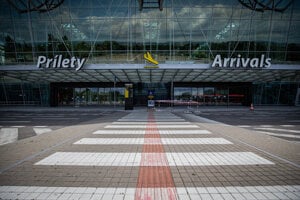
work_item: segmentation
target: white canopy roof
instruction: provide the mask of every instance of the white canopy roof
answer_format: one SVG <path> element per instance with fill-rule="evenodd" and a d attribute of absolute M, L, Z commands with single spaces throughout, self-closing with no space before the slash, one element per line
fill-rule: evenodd
<path fill-rule="evenodd" d="M 0 66 L 0 75 L 10 77 L 26 81 L 35 82 L 37 81 L 42 82 L 114 82 L 115 79 L 118 82 L 191 82 L 264 82 L 279 81 L 300 82 L 300 65 L 273 65 L 269 68 L 212 68 L 207 64 L 202 64 L 181 63 L 177 64 L 163 64 L 159 65 L 159 68 L 145 69 L 143 64 L 86 64 L 81 70 L 57 68 L 38 68 L 34 65 L 22 65 Z"/>

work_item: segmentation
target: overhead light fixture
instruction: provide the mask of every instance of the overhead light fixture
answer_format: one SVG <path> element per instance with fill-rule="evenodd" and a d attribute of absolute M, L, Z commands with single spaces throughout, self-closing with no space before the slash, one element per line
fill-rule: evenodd
<path fill-rule="evenodd" d="M 144 9 L 156 9 L 158 8 L 161 12 L 163 9 L 163 0 L 138 0 L 139 2 L 139 10 L 142 11 Z"/>
<path fill-rule="evenodd" d="M 42 12 L 46 12 L 54 9 L 60 6 L 64 1 L 65 0 L 50 0 L 52 1 L 46 0 L 26 0 L 28 1 L 20 0 L 7 0 L 8 3 L 13 7 L 20 13 L 24 13 L 36 11 L 42 13 Z"/>
<path fill-rule="evenodd" d="M 244 6 L 252 10 L 260 12 L 265 12 L 263 11 L 270 10 L 280 12 L 284 12 L 293 2 L 295 0 L 270 0 L 266 1 L 262 0 L 239 0 L 240 3 Z"/>

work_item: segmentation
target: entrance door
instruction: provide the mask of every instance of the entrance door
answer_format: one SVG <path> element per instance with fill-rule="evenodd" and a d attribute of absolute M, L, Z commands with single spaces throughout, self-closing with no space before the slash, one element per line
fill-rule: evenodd
<path fill-rule="evenodd" d="M 147 105 L 147 103 L 150 95 L 153 100 L 169 100 L 170 98 L 170 84 L 166 83 L 138 83 L 134 85 L 134 105 L 143 105 L 143 106 Z"/>
<path fill-rule="evenodd" d="M 86 88 L 74 88 L 74 101 L 76 102 L 74 102 L 76 106 L 86 105 L 87 103 L 87 92 Z"/>
<path fill-rule="evenodd" d="M 58 93 L 58 104 L 59 106 L 66 105 L 72 105 L 74 104 L 73 99 L 73 88 L 59 88 Z"/>
<path fill-rule="evenodd" d="M 97 105 L 98 103 L 98 88 L 74 88 L 74 93 L 75 105 L 78 106 L 93 105 Z"/>

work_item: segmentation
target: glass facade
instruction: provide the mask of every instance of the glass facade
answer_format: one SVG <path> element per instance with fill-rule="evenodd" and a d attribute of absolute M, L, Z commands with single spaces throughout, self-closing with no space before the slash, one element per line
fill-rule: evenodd
<path fill-rule="evenodd" d="M 295 105 L 295 102 L 297 90 L 300 86 L 299 84 L 285 83 L 278 82 L 275 82 L 271 83 L 254 84 L 253 91 L 254 97 L 253 95 L 254 103 L 257 105 Z"/>
<path fill-rule="evenodd" d="M 65 88 L 70 91 L 68 98 L 69 96 L 69 102 L 66 104 L 78 106 L 83 105 L 83 106 L 88 105 L 123 105 L 124 103 L 124 88 L 78 88 L 70 89 L 72 88 Z M 66 94 L 63 90 L 61 94 Z"/>
<path fill-rule="evenodd" d="M 246 57 L 255 57 L 262 54 L 272 57 L 272 63 L 300 63 L 300 1 L 295 1 L 283 12 L 270 11 L 259 12 L 248 9 L 236 0 L 191 0 L 187 2 L 182 0 L 164 0 L 162 12 L 158 9 L 147 9 L 140 11 L 138 0 L 122 0 L 118 1 L 104 0 L 64 0 L 62 4 L 55 9 L 45 12 L 34 11 L 21 13 L 5 0 L 0 0 L 0 28 L 1 64 L 25 64 L 36 63 L 37 56 L 44 55 L 51 57 L 58 55 L 88 57 L 88 63 L 142 63 L 144 59 L 140 56 L 146 51 L 150 51 L 160 63 L 176 61 L 189 61 L 205 63 L 211 62 L 216 54 L 230 56 L 239 54 Z M 15 7 L 24 9 L 24 5 L 18 1 L 9 1 L 15 2 Z M 281 5 L 288 1 L 281 1 Z"/>
<path fill-rule="evenodd" d="M 272 64 L 293 65 L 300 65 L 300 1 L 286 1 L 274 0 L 276 6 L 283 7 L 289 4 L 284 11 L 279 12 L 274 9 L 261 12 L 249 9 L 236 0 L 191 0 L 187 1 L 179 0 L 163 0 L 163 9 L 140 9 L 138 0 L 60 0 L 61 4 L 51 10 L 38 12 L 36 4 L 50 1 L 16 1 L 0 0 L 0 66 L 6 66 L 11 67 L 36 65 L 38 56 L 45 56 L 49 58 L 59 55 L 69 58 L 73 56 L 82 58 L 86 58 L 86 64 L 109 64 L 113 71 L 116 64 L 145 64 L 143 53 L 148 52 L 161 64 L 187 63 L 194 64 L 204 64 L 211 63 L 218 54 L 228 58 L 240 56 L 247 58 L 259 57 L 263 54 L 272 59 Z M 134 101 L 136 105 L 145 105 L 149 91 L 153 91 L 156 95 L 156 99 L 188 100 L 197 101 L 204 105 L 245 105 L 251 102 L 260 105 L 291 105 L 295 103 L 296 95 L 299 84 L 299 79 L 286 79 L 277 72 L 278 82 L 254 82 L 249 79 L 245 80 L 248 89 L 243 90 L 243 84 L 239 87 L 227 84 L 236 80 L 230 75 L 226 76 L 216 75 L 216 81 L 221 83 L 217 85 L 195 82 L 187 86 L 184 82 L 189 73 L 194 75 L 195 80 L 198 76 L 190 72 L 181 74 L 173 72 L 164 71 L 160 81 L 152 82 L 152 77 L 158 77 L 160 73 L 150 75 L 149 81 L 145 81 L 143 74 L 148 74 L 146 68 L 138 76 L 139 81 L 134 83 Z M 0 91 L 0 104 L 41 105 L 50 106 L 54 100 L 56 105 L 122 105 L 124 101 L 124 81 L 116 87 L 109 86 L 105 83 L 114 81 L 104 73 L 93 70 L 86 75 L 105 78 L 104 84 L 61 87 L 56 88 L 54 93 L 51 86 L 52 81 L 47 81 L 40 77 L 33 82 L 30 76 L 40 76 L 31 74 L 7 76 L 5 71 L 0 71 L 1 84 Z M 173 80 L 177 74 L 184 83 L 173 86 Z M 55 79 L 55 82 L 68 82 L 63 73 Z M 126 76 L 136 72 L 123 70 Z M 167 82 L 163 80 L 164 75 L 171 78 Z M 249 89 L 249 81 L 252 85 Z M 199 69 L 199 74 L 203 74 Z"/>
<path fill-rule="evenodd" d="M 50 91 L 49 88 L 49 84 L 41 83 L 33 83 L 7 78 L 2 77 L 0 91 L 0 105 L 38 105 L 49 106 L 49 95 Z"/>
<path fill-rule="evenodd" d="M 252 102 L 251 93 L 251 85 L 249 84 L 235 85 L 231 85 L 224 83 L 221 85 L 214 85 L 198 87 L 193 86 L 187 87 L 174 87 L 174 100 L 189 102 L 190 101 L 194 102 L 198 102 L 198 105 L 215 106 L 236 106 L 247 105 Z"/>
<path fill-rule="evenodd" d="M 162 100 L 171 99 L 171 85 L 168 83 L 138 83 L 134 85 L 134 104 L 137 105 L 146 105 L 150 95 L 154 97 L 151 97 L 155 100 Z"/>
<path fill-rule="evenodd" d="M 105 83 L 101 83 L 79 82 L 75 83 L 71 82 L 72 83 L 64 82 L 58 82 L 54 83 L 50 83 L 49 88 L 49 92 L 50 106 L 117 106 L 124 105 L 124 89 L 123 84 Z"/>

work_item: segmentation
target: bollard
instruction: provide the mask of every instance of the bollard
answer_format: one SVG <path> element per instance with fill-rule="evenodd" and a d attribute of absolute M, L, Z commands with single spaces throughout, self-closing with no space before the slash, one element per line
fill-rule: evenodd
<path fill-rule="evenodd" d="M 250 111 L 254 111 L 254 107 L 252 102 L 250 106 Z"/>

